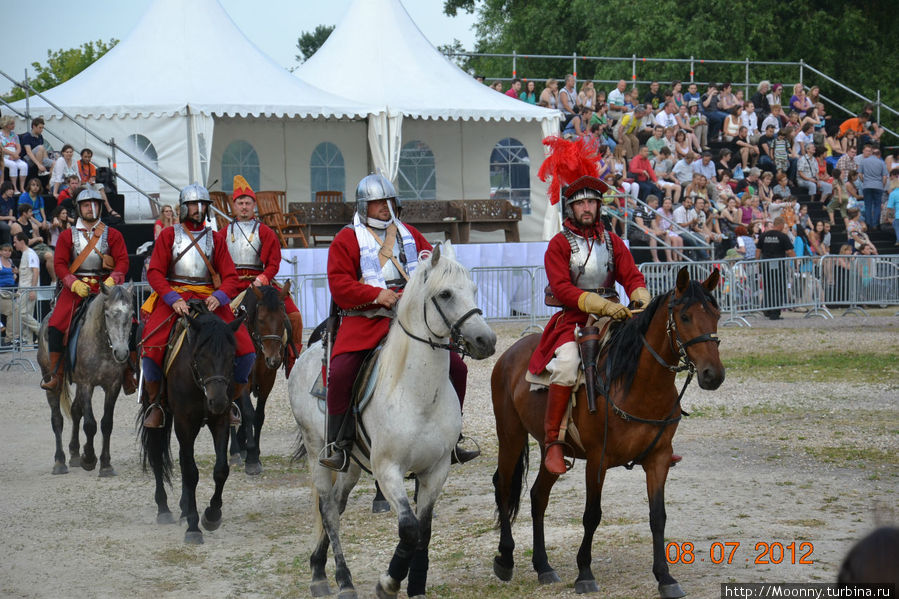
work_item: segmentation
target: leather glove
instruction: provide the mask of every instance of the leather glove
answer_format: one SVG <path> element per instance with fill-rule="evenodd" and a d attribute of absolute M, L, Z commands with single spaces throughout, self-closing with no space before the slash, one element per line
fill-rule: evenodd
<path fill-rule="evenodd" d="M 639 287 L 632 292 L 630 296 L 631 301 L 635 303 L 636 307 L 640 309 L 645 309 L 649 304 L 652 298 L 651 295 L 645 287 Z"/>
<path fill-rule="evenodd" d="M 592 292 L 585 292 L 578 298 L 578 306 L 584 312 L 591 313 L 600 316 L 608 316 L 616 320 L 623 320 L 631 317 L 632 313 L 627 307 L 604 298 L 599 294 Z"/>
<path fill-rule="evenodd" d="M 86 298 L 90 293 L 90 288 L 87 284 L 80 280 L 77 280 L 72 283 L 71 287 L 71 291 L 81 297 Z"/>
<path fill-rule="evenodd" d="M 114 279 L 111 276 L 104 280 L 103 284 L 107 287 L 114 287 L 116 284 Z"/>

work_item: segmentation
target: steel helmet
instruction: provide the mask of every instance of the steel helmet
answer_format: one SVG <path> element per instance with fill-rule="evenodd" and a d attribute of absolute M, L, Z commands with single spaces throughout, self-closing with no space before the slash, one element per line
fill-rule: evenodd
<path fill-rule="evenodd" d="M 208 204 L 212 203 L 207 189 L 198 183 L 193 183 L 183 188 L 180 193 L 179 200 L 179 218 L 181 222 L 186 219 L 188 214 L 187 209 L 187 204 L 191 202 L 202 202 Z M 204 219 L 206 215 L 204 209 Z"/>
<path fill-rule="evenodd" d="M 102 201 L 102 197 L 98 190 L 97 190 L 91 186 L 86 186 L 78 195 L 76 199 L 76 203 L 80 203 L 84 201 L 90 201 L 95 200 Z"/>
<path fill-rule="evenodd" d="M 401 205 L 394 186 L 386 177 L 379 173 L 368 175 L 361 180 L 357 186 L 356 191 L 356 210 L 359 215 L 363 219 L 367 217 L 367 206 L 370 201 L 385 199 L 390 199 L 394 200 L 394 208 L 398 209 Z"/>
<path fill-rule="evenodd" d="M 574 202 L 586 199 L 596 199 L 601 205 L 602 199 L 602 194 L 609 189 L 608 185 L 603 181 L 593 176 L 582 176 L 567 186 L 563 187 L 562 192 L 565 216 L 569 218 L 573 218 L 573 213 L 571 206 Z"/>

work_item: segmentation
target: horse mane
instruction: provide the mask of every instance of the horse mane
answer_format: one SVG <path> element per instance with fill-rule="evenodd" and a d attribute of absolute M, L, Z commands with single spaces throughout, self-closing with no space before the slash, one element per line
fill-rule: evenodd
<path fill-rule="evenodd" d="M 194 317 L 194 321 L 198 326 L 199 330 L 195 332 L 193 346 L 196 348 L 202 348 L 210 353 L 217 354 L 223 354 L 227 352 L 233 353 L 236 346 L 234 335 L 229 326 L 213 313 L 203 313 Z"/>
<path fill-rule="evenodd" d="M 629 393 L 638 365 L 640 354 L 644 346 L 643 339 L 654 317 L 661 306 L 667 309 L 667 302 L 675 290 L 671 291 L 653 298 L 647 308 L 631 319 L 620 323 L 614 323 L 608 348 L 605 367 L 600 369 L 599 374 L 602 378 L 607 378 L 610 389 L 615 383 L 625 395 Z M 685 309 L 698 302 L 718 307 L 717 301 L 697 280 L 690 280 L 687 288 L 679 300 Z"/>
<path fill-rule="evenodd" d="M 265 307 L 267 310 L 276 312 L 283 308 L 283 302 L 278 291 L 274 286 L 269 285 L 265 285 L 258 288 L 263 296 L 256 301 L 257 306 Z M 250 295 L 253 295 L 255 300 L 255 294 L 249 291 Z"/>

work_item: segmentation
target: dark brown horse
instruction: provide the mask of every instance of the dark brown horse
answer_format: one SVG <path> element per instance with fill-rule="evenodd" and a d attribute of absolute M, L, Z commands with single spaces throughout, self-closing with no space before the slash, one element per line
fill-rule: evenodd
<path fill-rule="evenodd" d="M 591 567 L 593 535 L 601 520 L 601 491 L 607 468 L 640 463 L 646 474 L 653 545 L 653 569 L 662 598 L 680 597 L 685 594 L 669 572 L 664 545 L 665 512 L 664 488 L 672 453 L 672 441 L 681 412 L 675 377 L 678 370 L 694 371 L 702 389 L 716 390 L 724 380 L 725 370 L 719 359 L 716 333 L 720 312 L 712 293 L 720 279 L 717 269 L 702 283 L 691 281 L 685 267 L 679 272 L 675 289 L 656 297 L 643 312 L 614 329 L 609 349 L 603 351 L 596 362 L 600 389 L 609 389 L 599 400 L 596 414 L 589 413 L 584 388 L 578 389 L 572 415 L 584 448 L 566 448 L 566 452 L 586 461 L 586 505 L 583 517 L 584 535 L 577 555 L 578 575 L 574 586 L 578 593 L 599 591 Z M 514 569 L 512 526 L 519 509 L 528 462 L 528 433 L 542 444 L 546 391 L 532 391 L 524 376 L 531 356 L 540 340 L 537 334 L 519 340 L 500 357 L 492 373 L 492 395 L 499 445 L 498 466 L 494 478 L 497 519 L 501 533 L 498 556 L 494 559 L 494 572 L 501 580 L 510 580 Z M 547 559 L 544 537 L 544 515 L 552 486 L 558 478 L 546 470 L 542 464 L 530 494 L 534 544 L 532 561 L 541 584 L 561 581 Z"/>
<path fill-rule="evenodd" d="M 249 383 L 241 398 L 242 424 L 235 432 L 232 428 L 231 451 L 231 463 L 240 462 L 235 457 L 239 451 L 245 454 L 245 473 L 252 475 L 261 474 L 260 445 L 261 429 L 264 423 L 267 399 L 274 385 L 278 371 L 282 364 L 287 346 L 285 340 L 292 339 L 284 299 L 290 292 L 291 284 L 289 279 L 280 290 L 273 286 L 249 287 L 240 306 L 246 310 L 245 325 L 255 346 L 256 360 L 250 375 Z M 256 395 L 256 404 L 254 408 L 251 395 Z"/>

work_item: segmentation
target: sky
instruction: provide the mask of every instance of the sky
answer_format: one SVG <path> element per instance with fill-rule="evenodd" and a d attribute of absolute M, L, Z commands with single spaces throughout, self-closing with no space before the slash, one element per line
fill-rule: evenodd
<path fill-rule="evenodd" d="M 3 3 L 2 18 L 4 25 L 4 50 L 0 52 L 0 70 L 18 80 L 22 80 L 26 68 L 33 75 L 32 62 L 45 63 L 48 50 L 69 49 L 94 40 L 125 39 L 153 0 L 14 0 Z M 351 5 L 352 0 L 219 0 L 232 19 L 248 38 L 278 63 L 287 68 L 295 65 L 296 40 L 303 31 L 313 31 L 317 25 L 336 25 Z M 450 43 L 457 38 L 467 50 L 473 48 L 475 16 L 460 12 L 455 18 L 443 15 L 443 0 L 401 0 L 406 10 L 431 43 L 436 46 Z M 12 85 L 0 75 L 0 89 L 4 94 Z"/>

